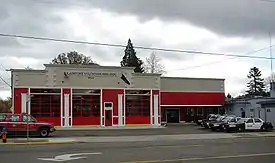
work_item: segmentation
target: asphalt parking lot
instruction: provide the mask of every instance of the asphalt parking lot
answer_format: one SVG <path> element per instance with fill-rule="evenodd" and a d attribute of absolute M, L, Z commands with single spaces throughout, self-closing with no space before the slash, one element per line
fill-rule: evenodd
<path fill-rule="evenodd" d="M 221 162 L 228 163 L 232 162 L 237 163 L 257 163 L 261 162 L 268 163 L 274 163 L 275 157 L 275 138 L 260 137 L 262 138 L 217 139 L 205 140 L 176 140 L 172 141 L 132 142 L 93 143 L 82 143 L 74 144 L 52 145 L 22 145 L 16 146 L 12 145 L 8 146 L 1 146 L 0 151 L 0 156 L 1 162 L 17 163 L 22 161 L 23 157 L 24 162 L 33 163 L 59 162 L 82 163 L 103 163 L 155 163 L 170 162 L 177 163 L 181 162 L 204 163 L 219 163 Z"/>
<path fill-rule="evenodd" d="M 182 124 L 170 124 L 165 128 L 158 128 L 138 129 L 110 129 L 112 130 L 104 129 L 83 130 L 58 130 L 54 135 L 54 136 L 59 137 L 82 136 L 127 136 L 148 135 L 168 135 L 183 134 L 187 134 L 214 133 L 209 130 L 202 128 L 202 127 L 192 123 L 186 124 L 180 123 Z"/>

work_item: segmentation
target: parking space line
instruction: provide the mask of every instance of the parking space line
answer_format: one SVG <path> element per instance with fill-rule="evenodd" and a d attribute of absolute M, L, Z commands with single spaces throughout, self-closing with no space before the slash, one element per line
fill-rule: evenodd
<path fill-rule="evenodd" d="M 122 163 L 149 163 L 166 162 L 183 161 L 191 161 L 202 160 L 219 159 L 223 159 L 236 158 L 249 157 L 266 156 L 270 156 L 275 155 L 275 153 L 256 153 L 252 154 L 248 154 L 236 155 L 222 156 L 218 156 L 202 157 L 186 158 L 171 159 L 163 160 L 149 160 L 137 161 L 121 162 Z"/>

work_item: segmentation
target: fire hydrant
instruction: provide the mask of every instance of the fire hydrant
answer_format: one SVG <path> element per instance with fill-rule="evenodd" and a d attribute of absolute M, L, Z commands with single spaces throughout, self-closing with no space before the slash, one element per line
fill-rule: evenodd
<path fill-rule="evenodd" d="M 2 128 L 1 134 L 2 142 L 5 143 L 7 142 L 7 133 L 6 128 Z"/>

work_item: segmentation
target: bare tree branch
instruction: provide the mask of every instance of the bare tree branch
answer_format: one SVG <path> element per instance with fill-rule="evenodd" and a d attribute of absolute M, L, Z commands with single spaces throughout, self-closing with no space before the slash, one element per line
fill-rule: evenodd
<path fill-rule="evenodd" d="M 165 68 L 163 64 L 161 63 L 161 59 L 154 53 L 156 52 L 152 52 L 148 58 L 146 58 L 145 69 L 146 73 L 155 73 L 164 74 L 165 72 Z"/>

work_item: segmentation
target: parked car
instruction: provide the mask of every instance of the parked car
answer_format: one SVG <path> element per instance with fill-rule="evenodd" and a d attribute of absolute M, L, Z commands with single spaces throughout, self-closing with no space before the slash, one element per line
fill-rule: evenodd
<path fill-rule="evenodd" d="M 233 115 L 228 115 L 230 116 L 225 116 L 224 118 L 219 121 L 213 122 L 209 124 L 211 125 L 209 125 L 212 130 L 217 131 L 222 131 L 226 128 L 223 126 L 231 122 L 232 121 L 236 121 L 236 119 L 240 118 Z"/>
<path fill-rule="evenodd" d="M 26 134 L 28 130 L 30 134 L 40 135 L 42 137 L 48 137 L 50 133 L 52 133 L 56 131 L 53 124 L 48 123 L 38 122 L 33 116 L 26 114 L 16 114 L 6 113 L 2 113 L 0 116 L 0 130 L 1 132 L 3 128 L 7 128 L 6 129 L 9 135 L 10 134 L 19 135 Z"/>
<path fill-rule="evenodd" d="M 268 122 L 264 122 L 261 118 L 249 118 L 243 123 L 241 123 L 236 126 L 238 126 L 238 130 L 241 131 L 254 131 L 252 130 L 257 131 L 271 131 L 273 130 L 273 126 L 272 123 Z"/>
<path fill-rule="evenodd" d="M 240 130 L 241 131 L 239 127 L 239 126 L 243 126 L 241 125 L 243 124 L 250 118 L 239 118 L 239 119 L 238 121 L 235 117 L 235 119 L 233 119 L 228 123 L 224 125 L 224 130 L 227 132 L 236 132 Z"/>
<path fill-rule="evenodd" d="M 208 129 L 209 128 L 209 124 L 212 122 L 214 122 L 220 119 L 218 118 L 221 118 L 221 115 L 217 114 L 213 114 L 209 115 L 209 118 L 207 119 L 202 120 L 202 122 L 201 126 Z"/>

